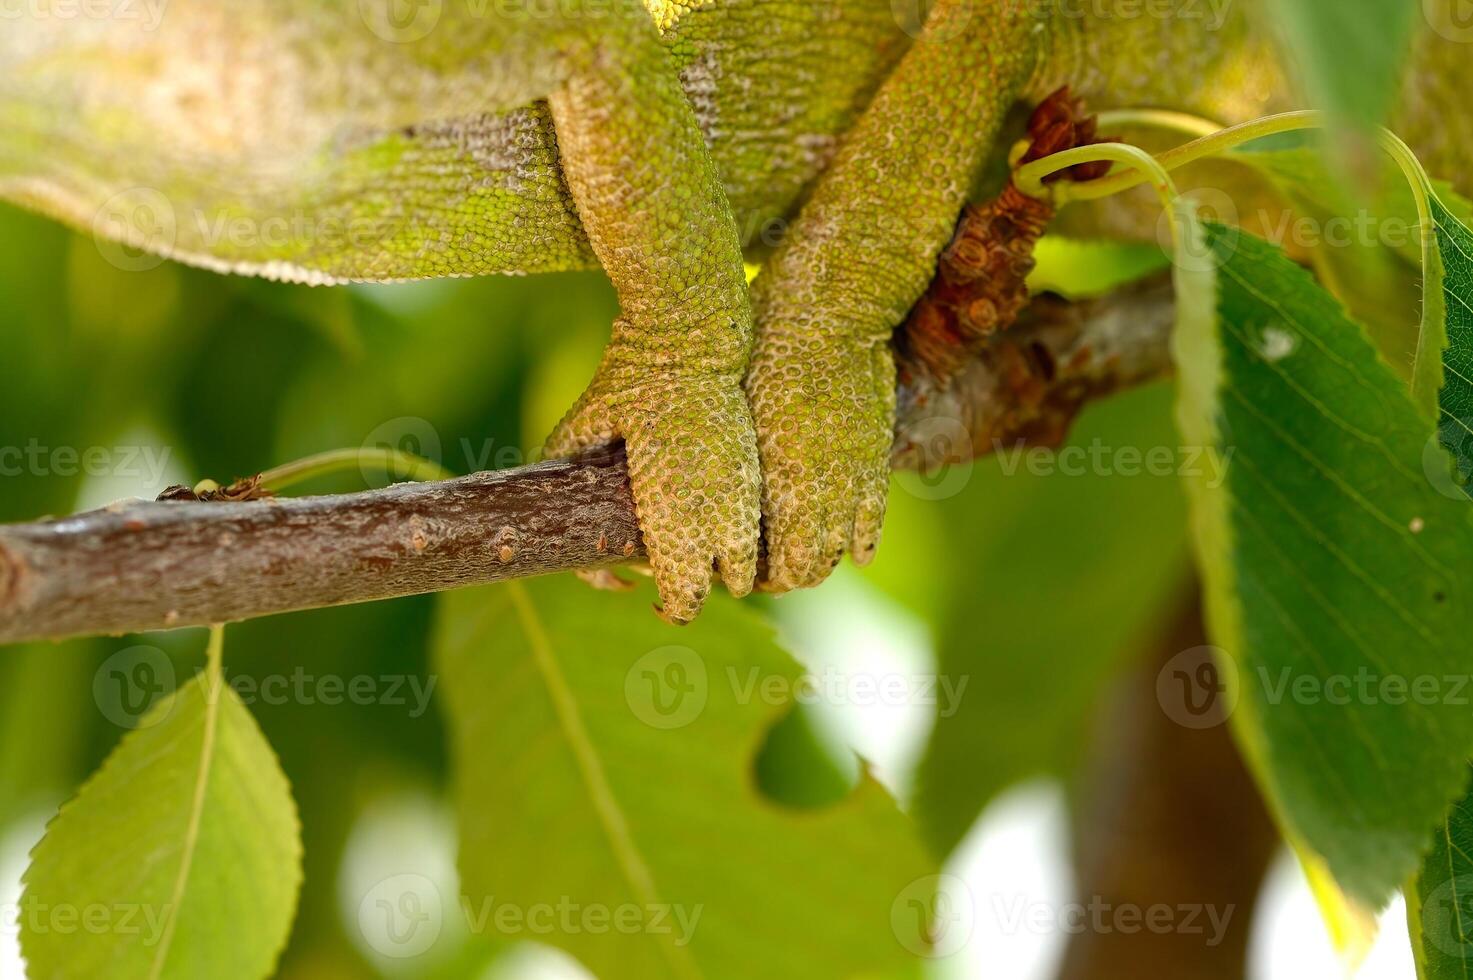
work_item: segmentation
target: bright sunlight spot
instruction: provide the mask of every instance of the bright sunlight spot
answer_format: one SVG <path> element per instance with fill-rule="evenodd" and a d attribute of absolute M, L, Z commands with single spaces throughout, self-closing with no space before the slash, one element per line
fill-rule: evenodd
<path fill-rule="evenodd" d="M 983 976 L 1023 980 L 1049 980 L 1058 966 L 1068 935 L 1058 926 L 1057 911 L 1073 899 L 1074 884 L 1068 862 L 1068 822 L 1062 790 L 1053 783 L 1038 780 L 1015 787 L 989 805 L 953 855 L 944 872 L 961 879 L 965 886 L 955 890 L 972 905 L 973 935 L 952 956 L 936 962 L 929 975 L 937 980 L 964 980 Z"/>
<path fill-rule="evenodd" d="M 23 890 L 21 878 L 28 862 L 29 852 L 41 838 L 51 811 L 32 813 L 14 822 L 0 838 L 0 980 L 25 980 L 25 967 L 21 954 L 18 929 L 19 905 Z"/>
<path fill-rule="evenodd" d="M 1299 863 L 1286 849 L 1277 857 L 1266 879 L 1256 915 L 1249 952 L 1249 980 L 1300 980 L 1310 977 L 1337 977 L 1345 975 L 1340 958 L 1335 952 Z M 1406 926 L 1404 901 L 1399 894 L 1380 917 L 1380 928 L 1375 943 L 1359 970 L 1353 973 L 1354 980 L 1415 980 L 1416 974 Z"/>
<path fill-rule="evenodd" d="M 125 498 L 153 499 L 168 485 L 190 483 L 183 460 L 176 458 L 169 440 L 152 428 L 135 427 L 119 434 L 112 444 L 77 448 L 78 469 L 84 476 L 76 502 L 76 510 L 83 511 L 98 508 Z"/>
<path fill-rule="evenodd" d="M 514 945 L 496 959 L 495 963 L 481 976 L 480 980 L 593 980 L 592 975 L 570 956 L 560 950 L 539 943 L 525 942 Z"/>
<path fill-rule="evenodd" d="M 346 845 L 338 883 L 339 905 L 344 930 L 365 957 L 387 977 L 422 976 L 435 964 L 446 962 L 465 942 L 467 930 L 459 901 L 459 883 L 455 865 L 455 834 L 452 816 L 430 796 L 408 793 L 376 802 L 359 819 Z"/>
<path fill-rule="evenodd" d="M 772 605 L 784 640 L 820 687 L 816 714 L 835 736 L 871 763 L 876 777 L 903 801 L 907 799 L 914 769 L 929 734 L 937 698 L 946 694 L 936 682 L 934 659 L 927 630 L 919 620 L 869 583 L 853 568 L 842 564 L 822 589 L 798 591 L 782 597 Z"/>

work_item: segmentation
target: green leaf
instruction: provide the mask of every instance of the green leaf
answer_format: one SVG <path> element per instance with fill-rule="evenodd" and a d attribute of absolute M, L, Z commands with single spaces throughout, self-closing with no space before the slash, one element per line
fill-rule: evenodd
<path fill-rule="evenodd" d="M 1414 359 L 1428 376 L 1416 380 L 1417 399 L 1431 409 L 1441 377 L 1438 357 L 1418 355 L 1419 346 L 1427 342 L 1429 350 L 1445 348 L 1442 253 L 1468 240 L 1467 222 L 1473 214 L 1473 206 L 1445 182 L 1416 177 L 1438 212 L 1432 216 L 1438 233 L 1424 244 L 1416 195 L 1406 173 L 1388 157 L 1377 192 L 1370 200 L 1352 200 L 1337 183 L 1314 146 L 1319 133 L 1292 133 L 1250 143 L 1231 151 L 1230 158 L 1260 170 L 1283 193 L 1292 210 L 1258 214 L 1261 232 L 1280 244 L 1288 244 L 1307 255 L 1319 279 L 1369 331 L 1379 350 L 1399 373 L 1412 374 Z"/>
<path fill-rule="evenodd" d="M 1473 547 L 1467 504 L 1439 493 L 1421 470 L 1430 424 L 1374 350 L 1357 324 L 1301 269 L 1264 241 L 1217 225 L 1202 230 L 1189 212 L 1181 220 L 1202 247 L 1188 250 L 1206 260 L 1178 262 L 1179 327 L 1175 341 L 1181 380 L 1177 418 L 1187 439 L 1234 452 L 1226 483 L 1215 489 L 1191 480 L 1194 523 L 1213 636 L 1236 668 L 1234 724 L 1271 805 L 1292 837 L 1316 853 L 1352 900 L 1378 906 L 1417 864 L 1431 828 L 1464 785 L 1464 761 L 1473 745 L 1473 714 L 1456 704 L 1446 678 L 1466 675 L 1466 638 L 1473 630 L 1473 597 L 1460 574 Z"/>
<path fill-rule="evenodd" d="M 1420 874 L 1406 889 L 1408 926 L 1420 980 L 1466 980 L 1473 966 L 1469 961 L 1473 958 L 1473 795 L 1452 805 L 1434 833 L 1432 848 L 1424 860 Z"/>
<path fill-rule="evenodd" d="M 1425 291 L 1423 341 L 1418 358 L 1430 367 L 1426 373 L 1418 371 L 1417 381 L 1437 394 L 1439 443 L 1453 455 L 1455 484 L 1464 495 L 1473 479 L 1473 304 L 1473 231 L 1463 224 L 1436 194 L 1429 194 L 1428 205 L 1434 229 L 1435 250 L 1430 249 L 1424 280 Z M 1440 366 L 1441 371 L 1430 370 L 1431 366 Z"/>
<path fill-rule="evenodd" d="M 1384 121 L 1398 92 L 1420 5 L 1406 0 L 1346 4 L 1338 0 L 1278 0 L 1270 5 L 1284 45 L 1286 63 L 1296 67 L 1303 90 L 1315 107 L 1323 108 L 1366 131 Z"/>
<path fill-rule="evenodd" d="M 1382 193 L 1373 200 L 1352 201 L 1326 165 L 1325 156 L 1316 148 L 1322 134 L 1293 133 L 1244 145 L 1229 153 L 1229 158 L 1256 168 L 1285 196 L 1285 206 L 1276 212 L 1259 211 L 1257 232 L 1309 259 L 1320 282 L 1342 302 L 1353 317 L 1364 324 L 1381 353 L 1398 373 L 1410 375 L 1418 341 L 1421 254 L 1417 244 L 1417 210 L 1403 174 L 1387 159 Z"/>
<path fill-rule="evenodd" d="M 718 596 L 694 625 L 678 630 L 661 623 L 643 601 L 595 592 L 568 576 L 452 593 L 441 599 L 436 648 L 451 720 L 461 843 L 460 869 L 472 931 L 494 936 L 541 939 L 569 950 L 601 978 L 838 976 L 905 968 L 922 948 L 909 899 L 930 897 L 932 870 L 904 816 L 867 773 L 851 796 L 827 808 L 792 810 L 767 800 L 758 788 L 754 760 L 770 728 L 787 709 L 799 672 L 751 610 Z M 535 937 L 528 929 L 546 909 L 573 908 Z M 630 925 L 620 931 L 606 925 L 622 916 Z"/>
<path fill-rule="evenodd" d="M 1429 452 L 1429 474 L 1450 493 L 1467 494 L 1473 472 L 1473 317 L 1473 235 L 1435 192 L 1428 195 L 1428 209 L 1434 232 L 1427 244 L 1423 337 L 1416 380 L 1424 397 L 1435 391 L 1438 416 L 1438 441 L 1453 457 L 1451 481 L 1438 469 L 1446 460 Z M 1472 793 L 1453 805 L 1433 832 L 1433 844 L 1416 877 L 1406 888 L 1409 931 L 1420 980 L 1466 980 L 1473 955 L 1473 817 Z M 1450 202 L 1466 215 L 1466 203 L 1444 190 Z"/>
<path fill-rule="evenodd" d="M 33 853 L 19 910 L 22 949 L 32 978 L 79 977 L 255 980 L 270 974 L 289 933 L 301 878 L 300 828 L 286 779 L 254 720 L 218 671 L 219 633 L 211 639 L 211 669 L 155 705 L 72 800 L 62 807 Z"/>
<path fill-rule="evenodd" d="M 1421 250 L 1407 249 L 1404 258 L 1421 264 L 1423 301 L 1413 382 L 1416 401 L 1438 415 L 1438 433 L 1424 450 L 1424 471 L 1433 485 L 1452 498 L 1464 495 L 1473 472 L 1473 308 L 1473 235 L 1465 223 L 1473 208 L 1448 185 L 1412 175 L 1421 188 L 1408 187 L 1407 176 L 1395 169 L 1387 202 L 1378 209 L 1403 225 L 1416 226 L 1416 192 L 1424 193 L 1431 235 L 1420 240 Z M 1473 858 L 1473 798 L 1473 794 L 1456 802 L 1433 832 L 1433 845 L 1414 880 L 1406 885 L 1409 930 L 1421 980 L 1467 979 L 1467 960 L 1473 953 L 1468 931 L 1473 928 Z M 1324 198 L 1331 185 L 1318 158 L 1302 149 L 1259 151 L 1250 148 L 1235 155 L 1271 173 L 1301 208 L 1320 216 L 1348 210 L 1342 202 Z M 1376 274 L 1391 264 L 1384 254 L 1369 252 L 1360 241 L 1350 248 L 1317 249 L 1316 268 L 1341 297 L 1363 298 L 1384 290 L 1385 277 Z M 1439 447 L 1452 455 L 1451 472 Z"/>

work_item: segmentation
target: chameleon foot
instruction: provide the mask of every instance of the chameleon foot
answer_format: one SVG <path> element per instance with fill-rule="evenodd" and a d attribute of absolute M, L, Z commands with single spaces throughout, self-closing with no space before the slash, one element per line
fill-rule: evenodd
<path fill-rule="evenodd" d="M 847 549 L 857 564 L 867 564 L 877 548 L 886 505 L 895 400 L 895 366 L 888 343 L 841 340 L 804 331 L 769 331 L 759 337 L 746 385 L 756 424 L 763 475 L 763 532 L 767 547 L 767 570 L 761 589 L 778 592 L 817 585 L 827 577 Z"/>
<path fill-rule="evenodd" d="M 648 378 L 636 384 L 620 383 L 620 376 L 602 372 L 549 438 L 546 449 L 549 456 L 563 456 L 624 438 L 633 494 L 651 568 L 661 597 L 661 616 L 674 623 L 688 623 L 700 610 L 710 590 L 714 570 L 733 595 L 744 595 L 752 589 L 756 568 L 759 521 L 759 475 L 755 437 L 746 399 L 737 381 L 705 376 L 670 375 Z"/>

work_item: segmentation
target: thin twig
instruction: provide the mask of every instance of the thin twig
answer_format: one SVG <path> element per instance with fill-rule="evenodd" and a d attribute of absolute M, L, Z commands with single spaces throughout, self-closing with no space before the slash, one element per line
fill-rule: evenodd
<path fill-rule="evenodd" d="M 414 594 L 546 573 L 617 565 L 644 556 L 621 447 L 574 459 L 550 461 L 509 470 L 343 495 L 225 502 L 131 501 L 66 518 L 0 526 L 0 642 L 90 634 L 111 634 L 232 621 L 281 612 Z M 1071 304 L 1047 295 L 1034 302 L 1015 326 L 1000 333 L 947 385 L 912 376 L 901 390 L 894 457 L 896 467 L 928 469 L 1024 442 L 1056 443 L 1085 401 L 1168 373 L 1171 286 L 1162 276 L 1098 300 Z"/>

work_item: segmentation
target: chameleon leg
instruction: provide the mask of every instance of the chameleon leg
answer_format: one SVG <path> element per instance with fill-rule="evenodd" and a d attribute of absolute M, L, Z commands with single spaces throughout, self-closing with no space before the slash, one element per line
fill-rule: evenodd
<path fill-rule="evenodd" d="M 714 567 L 733 594 L 744 594 L 752 588 L 756 565 L 760 482 L 754 430 L 741 382 L 751 353 L 752 321 L 736 222 L 672 63 L 650 20 L 642 15 L 602 34 L 586 55 L 577 55 L 567 82 L 549 98 L 566 178 L 595 253 L 617 289 L 621 310 L 595 380 L 548 440 L 548 453 L 560 456 L 621 437 L 626 441 L 635 503 L 666 618 L 682 623 L 697 614 L 709 590 Z"/>
<path fill-rule="evenodd" d="M 877 546 L 886 503 L 895 406 L 895 371 L 891 334 L 925 290 L 1003 115 L 1032 73 L 1040 24 L 1027 3 L 937 0 L 922 35 L 878 92 L 780 245 L 752 285 L 757 338 L 746 386 L 757 426 L 764 481 L 762 508 L 768 555 L 767 590 L 780 591 L 819 584 L 848 549 L 861 565 L 871 558 Z"/>

